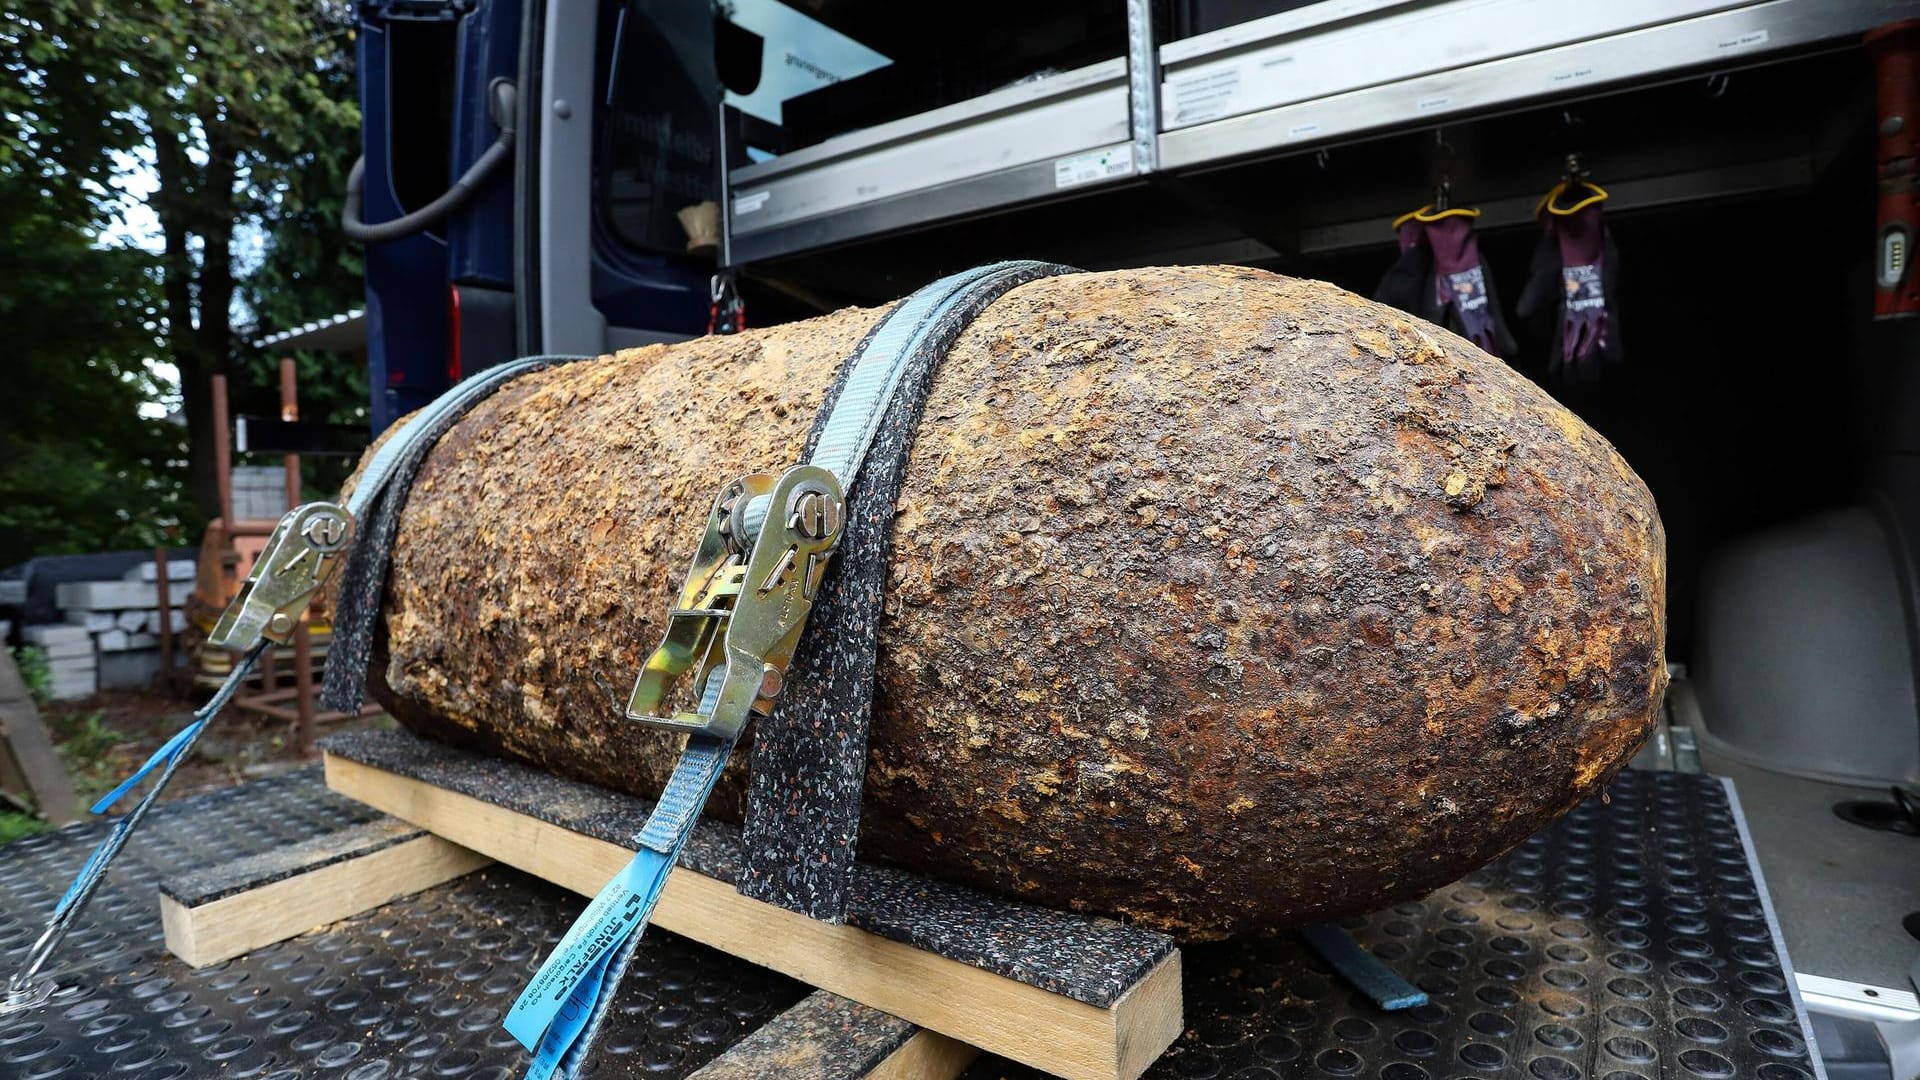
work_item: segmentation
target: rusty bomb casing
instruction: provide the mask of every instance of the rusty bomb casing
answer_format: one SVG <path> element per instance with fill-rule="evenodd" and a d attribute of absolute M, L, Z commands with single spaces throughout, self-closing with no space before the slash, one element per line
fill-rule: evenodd
<path fill-rule="evenodd" d="M 1198 940 L 1271 930 L 1418 896 L 1491 859 L 1591 794 L 1627 760 L 1649 731 L 1664 684 L 1664 536 L 1650 493 L 1605 439 L 1517 373 L 1448 332 L 1328 285 L 1234 267 L 1103 272 L 1033 281 L 995 302 L 963 332 L 937 373 L 897 508 L 859 849 L 863 857 L 1058 907 L 1108 914 Z M 521 377 L 481 404 L 442 439 L 419 474 L 400 523 L 373 680 L 375 693 L 409 729 L 633 793 L 656 794 L 674 763 L 678 737 L 623 721 L 624 698 L 661 629 L 713 494 L 731 477 L 793 465 L 835 370 L 882 312 L 851 309 L 796 324 L 629 351 Z M 742 745 L 708 812 L 739 820 L 747 756 Z"/>

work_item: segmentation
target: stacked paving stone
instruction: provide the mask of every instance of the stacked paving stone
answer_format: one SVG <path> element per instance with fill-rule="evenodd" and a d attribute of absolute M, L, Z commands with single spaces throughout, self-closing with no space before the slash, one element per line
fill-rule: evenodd
<path fill-rule="evenodd" d="M 100 689 L 135 688 L 148 684 L 159 671 L 158 637 L 164 618 L 174 634 L 184 631 L 188 623 L 181 604 L 194 584 L 195 563 L 179 559 L 168 564 L 170 607 L 163 611 L 158 607 L 157 568 L 151 561 L 134 567 L 122 580 L 60 583 L 54 596 L 66 623 L 26 628 L 22 636 L 27 643 L 43 649 L 54 669 L 53 698 L 61 699 L 86 696 Z"/>
<path fill-rule="evenodd" d="M 48 624 L 24 628 L 23 638 L 27 644 L 40 650 L 46 659 L 51 673 L 49 696 L 57 701 L 86 697 L 95 693 L 98 687 L 97 666 L 94 642 L 86 627 L 64 624 Z"/>

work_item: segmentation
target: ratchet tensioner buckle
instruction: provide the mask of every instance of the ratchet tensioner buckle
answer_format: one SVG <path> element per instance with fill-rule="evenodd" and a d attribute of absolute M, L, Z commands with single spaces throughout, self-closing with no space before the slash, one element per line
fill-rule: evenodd
<path fill-rule="evenodd" d="M 311 597 L 322 588 L 352 538 L 355 523 L 350 512 L 337 503 L 318 501 L 297 506 L 280 519 L 236 596 L 220 617 L 207 641 L 215 648 L 247 650 L 265 638 L 288 645 Z"/>
<path fill-rule="evenodd" d="M 661 641 L 643 668 L 628 705 L 627 718 L 654 727 L 733 740 L 740 734 L 751 714 L 768 715 L 784 685 L 785 675 L 844 524 L 844 494 L 838 478 L 826 468 L 801 464 L 780 475 L 753 474 L 726 484 L 714 501 L 705 531 Z M 691 694 L 700 703 L 692 710 L 662 715 L 671 695 L 687 673 L 694 673 Z"/>

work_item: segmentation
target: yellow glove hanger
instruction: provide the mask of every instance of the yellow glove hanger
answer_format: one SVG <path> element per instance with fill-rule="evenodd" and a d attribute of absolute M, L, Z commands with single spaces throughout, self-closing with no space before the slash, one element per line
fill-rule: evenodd
<path fill-rule="evenodd" d="M 1437 209 L 1431 203 L 1395 218 L 1391 227 L 1395 232 L 1408 221 L 1419 221 L 1425 223 L 1430 223 L 1450 217 L 1478 218 L 1482 212 L 1477 208 L 1451 208 Z"/>
<path fill-rule="evenodd" d="M 1574 181 L 1561 180 L 1536 205 L 1535 212 L 1536 216 L 1544 212 L 1558 216 L 1570 216 L 1585 208 L 1607 200 L 1610 196 L 1604 189 L 1588 180 L 1582 179 Z M 1560 206 L 1561 196 L 1583 193 L 1571 206 Z"/>

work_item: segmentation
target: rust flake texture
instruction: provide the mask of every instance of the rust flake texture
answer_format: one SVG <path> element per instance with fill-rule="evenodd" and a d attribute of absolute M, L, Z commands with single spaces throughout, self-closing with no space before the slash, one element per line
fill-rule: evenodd
<path fill-rule="evenodd" d="M 1664 536 L 1649 492 L 1608 443 L 1524 378 L 1446 331 L 1327 285 L 1233 267 L 1105 272 L 1035 281 L 998 300 L 963 333 L 940 370 L 914 447 L 896 522 L 861 837 L 862 856 L 1058 907 L 1104 913 L 1196 940 L 1267 931 L 1419 896 L 1494 857 L 1598 789 L 1647 736 L 1663 688 Z M 731 476 L 792 465 L 834 370 L 880 313 L 848 309 L 805 323 L 618 354 L 523 377 L 477 408 L 434 450 L 410 495 L 394 557 L 375 692 L 409 728 L 627 791 L 657 793 L 678 742 L 620 719 L 635 673 L 657 639 L 712 494 Z M 739 753 L 710 812 L 739 819 L 745 753 Z"/>

